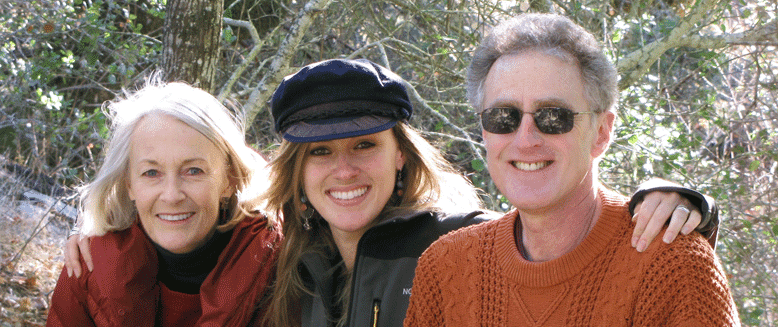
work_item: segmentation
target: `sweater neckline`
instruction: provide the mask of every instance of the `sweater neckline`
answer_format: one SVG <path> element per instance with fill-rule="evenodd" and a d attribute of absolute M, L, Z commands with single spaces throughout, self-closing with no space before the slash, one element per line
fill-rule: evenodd
<path fill-rule="evenodd" d="M 232 230 L 223 233 L 218 231 L 204 244 L 190 252 L 181 254 L 177 254 L 169 251 L 152 241 L 158 255 L 160 269 L 158 279 L 172 291 L 189 294 L 197 294 L 202 284 L 218 262 L 218 258 L 226 247 L 230 240 L 232 235 Z"/>
<path fill-rule="evenodd" d="M 495 240 L 495 253 L 498 261 L 507 277 L 523 285 L 534 287 L 546 287 L 558 284 L 574 276 L 594 260 L 596 256 L 601 254 L 623 226 L 629 220 L 624 216 L 628 216 L 625 206 L 626 198 L 601 186 L 597 190 L 603 205 L 601 213 L 596 224 L 580 244 L 570 252 L 556 259 L 543 262 L 534 262 L 526 260 L 521 254 L 516 244 L 515 231 L 516 224 L 519 224 L 518 213 L 516 209 L 508 213 L 505 218 L 497 221 Z"/>

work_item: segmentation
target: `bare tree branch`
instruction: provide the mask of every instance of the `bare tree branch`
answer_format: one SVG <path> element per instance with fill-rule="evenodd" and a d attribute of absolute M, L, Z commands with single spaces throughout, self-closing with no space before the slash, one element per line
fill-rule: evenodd
<path fill-rule="evenodd" d="M 696 4 L 689 14 L 679 21 L 678 26 L 673 29 L 666 37 L 656 40 L 641 48 L 627 55 L 617 62 L 617 69 L 621 74 L 621 79 L 619 83 L 619 88 L 623 89 L 639 80 L 650 68 L 666 51 L 683 43 L 695 26 L 698 23 L 715 8 L 718 2 L 717 0 L 698 0 Z"/>
<path fill-rule="evenodd" d="M 778 45 L 778 19 L 773 20 L 746 32 L 708 36 L 702 36 L 696 35 L 685 38 L 679 46 L 683 46 L 695 48 L 708 49 L 718 49 L 735 45 L 770 45 L 774 46 Z"/>
<path fill-rule="evenodd" d="M 251 63 L 257 56 L 265 43 L 260 37 L 255 27 L 248 21 L 240 21 L 224 17 L 225 24 L 238 27 L 246 28 L 249 32 L 254 45 L 251 50 L 242 63 L 235 68 L 230 78 L 221 89 L 217 97 L 220 101 L 224 101 L 231 91 L 233 86 Z M 278 25 L 271 34 L 271 35 L 275 33 L 281 25 Z"/>
<path fill-rule="evenodd" d="M 257 114 L 261 106 L 256 105 L 266 103 L 274 90 L 275 86 L 279 84 L 281 79 L 286 75 L 288 67 L 294 53 L 298 50 L 297 47 L 312 23 L 316 15 L 324 10 L 331 2 L 331 0 L 310 0 L 300 12 L 286 37 L 280 44 L 276 55 L 270 65 L 269 70 L 253 91 L 244 107 L 246 115 L 247 122 L 251 122 Z"/>
<path fill-rule="evenodd" d="M 479 143 L 472 140 L 467 132 L 455 124 L 450 121 L 447 117 L 441 114 L 429 106 L 426 101 L 422 98 L 413 86 L 406 81 L 404 81 L 404 85 L 408 91 L 409 95 L 419 103 L 420 103 L 425 110 L 437 118 L 441 121 L 446 125 L 460 133 L 466 141 L 466 143 L 470 149 L 472 154 L 478 159 L 483 161 L 484 160 L 479 150 L 475 145 Z"/>

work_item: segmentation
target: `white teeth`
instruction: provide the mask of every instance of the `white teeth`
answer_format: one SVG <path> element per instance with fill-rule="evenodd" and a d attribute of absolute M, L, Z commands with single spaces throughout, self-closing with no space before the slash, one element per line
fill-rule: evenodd
<path fill-rule="evenodd" d="M 330 194 L 331 195 L 335 198 L 341 200 L 349 200 L 358 197 L 362 195 L 367 191 L 367 187 L 363 187 L 361 188 L 346 192 L 341 192 L 331 191 Z"/>
<path fill-rule="evenodd" d="M 513 164 L 517 169 L 527 171 L 533 171 L 538 170 L 547 166 L 550 165 L 551 161 L 547 161 L 531 163 L 527 163 L 515 161 L 514 160 Z"/>
<path fill-rule="evenodd" d="M 170 221 L 178 221 L 183 220 L 188 218 L 193 214 L 189 213 L 186 213 L 188 214 L 172 215 L 158 215 L 159 218 L 163 220 Z"/>

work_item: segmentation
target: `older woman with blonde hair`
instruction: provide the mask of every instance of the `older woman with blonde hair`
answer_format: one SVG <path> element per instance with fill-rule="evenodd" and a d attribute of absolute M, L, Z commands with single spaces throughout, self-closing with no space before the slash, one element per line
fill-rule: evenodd
<path fill-rule="evenodd" d="M 112 123 L 104 161 L 93 181 L 82 188 L 81 209 L 81 233 L 85 236 L 81 251 L 90 252 L 95 269 L 88 269 L 85 260 L 75 267 L 65 267 L 55 288 L 47 326 L 102 326 L 203 325 L 247 325 L 256 314 L 256 306 L 264 296 L 275 266 L 276 247 L 281 237 L 275 222 L 262 214 L 250 188 L 266 189 L 262 175 L 266 162 L 245 143 L 242 121 L 233 115 L 217 100 L 206 92 L 182 83 L 164 83 L 152 77 L 145 87 L 106 106 Z M 67 278 L 78 267 L 78 278 Z"/>

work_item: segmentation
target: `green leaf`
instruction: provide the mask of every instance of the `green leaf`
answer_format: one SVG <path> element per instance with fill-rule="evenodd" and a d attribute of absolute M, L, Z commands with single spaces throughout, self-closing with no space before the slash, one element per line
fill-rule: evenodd
<path fill-rule="evenodd" d="M 753 224 L 752 222 L 744 219 L 740 219 L 740 220 L 743 224 L 745 228 L 750 229 L 752 228 Z"/>
<path fill-rule="evenodd" d="M 482 160 L 478 159 L 473 159 L 471 162 L 471 166 L 475 171 L 480 172 L 484 171 L 485 167 L 485 163 Z"/>
<path fill-rule="evenodd" d="M 749 165 L 749 170 L 752 171 L 756 171 L 759 167 L 761 163 L 759 160 L 753 160 L 755 161 L 751 161 L 751 162 Z"/>

